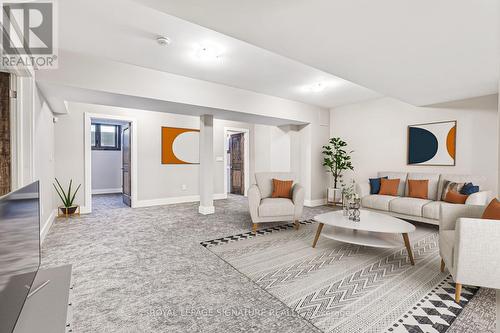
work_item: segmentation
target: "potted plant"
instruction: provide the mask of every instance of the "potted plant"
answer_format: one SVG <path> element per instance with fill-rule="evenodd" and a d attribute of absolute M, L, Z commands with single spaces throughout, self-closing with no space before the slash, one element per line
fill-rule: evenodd
<path fill-rule="evenodd" d="M 80 188 L 81 184 L 72 192 L 72 181 L 71 179 L 67 191 L 64 190 L 57 178 L 55 178 L 56 183 L 52 183 L 58 195 L 62 201 L 63 205 L 58 207 L 62 214 L 66 215 L 74 215 L 78 208 L 78 205 L 73 204 L 77 193 Z"/>
<path fill-rule="evenodd" d="M 327 167 L 329 172 L 331 172 L 333 177 L 333 188 L 328 188 L 328 198 L 333 198 L 333 203 L 341 203 L 342 191 L 338 186 L 342 180 L 342 173 L 347 170 L 354 170 L 351 160 L 350 154 L 354 151 L 346 151 L 347 143 L 340 138 L 335 137 L 330 139 L 328 145 L 323 145 L 323 166 Z"/>

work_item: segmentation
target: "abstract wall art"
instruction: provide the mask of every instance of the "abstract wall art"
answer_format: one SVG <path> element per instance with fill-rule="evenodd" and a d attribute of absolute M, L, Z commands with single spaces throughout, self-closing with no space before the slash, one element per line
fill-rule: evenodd
<path fill-rule="evenodd" d="M 445 121 L 441 122 L 413 125 L 408 126 L 408 164 L 412 165 L 454 166 L 456 158 L 456 133 L 457 121 Z"/>
<path fill-rule="evenodd" d="M 199 164 L 199 129 L 190 129 L 170 127 L 162 127 L 161 132 L 162 143 L 161 156 L 162 164 Z"/>

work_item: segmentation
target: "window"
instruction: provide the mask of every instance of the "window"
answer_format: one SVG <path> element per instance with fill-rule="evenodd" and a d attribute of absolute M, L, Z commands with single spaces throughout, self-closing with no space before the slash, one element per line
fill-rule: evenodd
<path fill-rule="evenodd" d="M 121 150 L 121 125 L 111 125 L 107 124 L 93 123 L 91 126 L 91 145 L 93 150 Z"/>

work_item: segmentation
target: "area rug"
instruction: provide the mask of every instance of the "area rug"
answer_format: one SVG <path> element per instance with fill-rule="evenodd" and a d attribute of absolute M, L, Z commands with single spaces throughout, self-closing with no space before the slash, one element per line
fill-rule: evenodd
<path fill-rule="evenodd" d="M 380 249 L 344 243 L 321 237 L 315 249 L 311 245 L 318 225 L 312 221 L 303 221 L 298 231 L 289 224 L 203 242 L 201 244 L 309 321 L 323 332 L 355 333 L 360 332 L 446 332 L 457 316 L 477 292 L 477 288 L 464 287 L 460 304 L 454 302 L 454 284 L 448 272 L 441 274 L 437 228 L 418 224 L 416 231 L 410 235 L 416 266 L 411 265 L 404 247 L 393 249 Z"/>

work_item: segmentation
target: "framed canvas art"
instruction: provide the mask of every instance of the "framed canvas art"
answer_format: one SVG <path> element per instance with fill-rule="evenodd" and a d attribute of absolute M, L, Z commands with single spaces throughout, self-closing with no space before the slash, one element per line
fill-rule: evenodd
<path fill-rule="evenodd" d="M 408 165 L 454 166 L 456 162 L 456 135 L 457 121 L 445 121 L 440 122 L 412 125 L 408 126 Z"/>
<path fill-rule="evenodd" d="M 199 164 L 199 129 L 192 129 L 169 127 L 161 127 L 161 134 L 162 145 L 161 150 L 161 158 L 162 164 Z"/>

